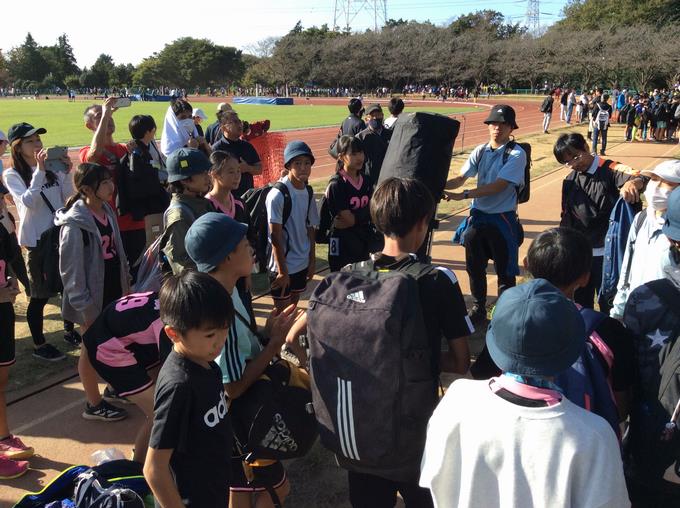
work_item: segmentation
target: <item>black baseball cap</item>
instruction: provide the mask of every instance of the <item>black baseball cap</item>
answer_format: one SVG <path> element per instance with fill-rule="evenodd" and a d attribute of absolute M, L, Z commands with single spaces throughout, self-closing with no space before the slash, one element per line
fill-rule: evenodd
<path fill-rule="evenodd" d="M 355 114 L 359 114 L 361 111 L 363 107 L 362 101 L 360 99 L 356 98 L 351 98 L 348 104 L 348 108 L 351 113 Z"/>
<path fill-rule="evenodd" d="M 495 122 L 502 123 L 506 123 L 510 125 L 514 130 L 519 128 L 516 122 L 516 117 L 515 110 L 511 106 L 507 105 L 496 105 L 491 108 L 489 115 L 483 123 L 487 124 Z"/>
<path fill-rule="evenodd" d="M 21 139 L 37 134 L 41 135 L 47 133 L 47 130 L 44 128 L 35 128 L 31 125 L 27 123 L 23 122 L 12 125 L 9 129 L 7 137 L 11 145 L 16 139 Z"/>

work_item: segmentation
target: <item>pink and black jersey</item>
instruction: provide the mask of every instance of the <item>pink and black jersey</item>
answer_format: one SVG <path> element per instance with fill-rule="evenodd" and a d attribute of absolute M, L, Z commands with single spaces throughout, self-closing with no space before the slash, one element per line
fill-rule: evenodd
<path fill-rule="evenodd" d="M 163 325 L 160 319 L 160 310 L 158 294 L 153 292 L 128 295 L 113 302 L 106 307 L 84 335 L 83 340 L 90 355 L 95 357 L 97 362 L 113 368 L 120 368 L 141 365 L 147 368 L 156 365 L 168 355 L 172 347 L 171 343 L 164 331 Z"/>
<path fill-rule="evenodd" d="M 369 180 L 359 173 L 357 180 L 352 180 L 345 171 L 340 171 L 336 177 L 331 179 L 325 193 L 331 214 L 335 216 L 343 210 L 350 210 L 355 216 L 357 225 L 368 223 L 370 219 L 369 210 L 369 204 L 373 190 L 372 185 Z"/>
<path fill-rule="evenodd" d="M 104 285 L 103 307 L 122 296 L 122 291 L 120 277 L 120 258 L 118 252 L 119 247 L 115 244 L 114 239 L 113 228 L 105 214 L 101 217 L 93 213 L 96 225 L 101 237 L 101 248 L 102 254 L 105 264 Z"/>

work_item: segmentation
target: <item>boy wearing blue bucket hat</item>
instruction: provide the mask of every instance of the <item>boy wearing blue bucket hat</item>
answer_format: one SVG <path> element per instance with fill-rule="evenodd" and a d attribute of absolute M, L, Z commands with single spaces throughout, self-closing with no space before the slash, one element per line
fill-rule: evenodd
<path fill-rule="evenodd" d="M 426 446 L 421 467 L 420 485 L 431 489 L 435 507 L 561 506 L 630 507 L 624 477 L 619 445 L 612 429 L 605 420 L 571 403 L 553 383 L 554 377 L 572 365 L 585 347 L 585 324 L 577 308 L 561 291 L 544 279 L 536 279 L 505 291 L 499 298 L 486 338 L 490 355 L 503 372 L 501 376 L 484 381 L 458 380 L 452 384 L 429 421 Z"/>
<path fill-rule="evenodd" d="M 290 141 L 284 151 L 284 163 L 287 173 L 273 187 L 266 197 L 266 206 L 269 228 L 269 240 L 270 252 L 268 267 L 270 273 L 271 293 L 277 309 L 281 310 L 291 303 L 297 303 L 300 295 L 306 288 L 307 281 L 313 277 L 315 270 L 315 233 L 319 223 L 319 216 L 312 189 L 308 184 L 315 158 L 309 146 L 302 141 Z"/>

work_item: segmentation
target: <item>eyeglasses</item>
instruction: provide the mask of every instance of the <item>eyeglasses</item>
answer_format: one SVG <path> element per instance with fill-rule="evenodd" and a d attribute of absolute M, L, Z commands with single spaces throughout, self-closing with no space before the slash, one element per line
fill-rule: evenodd
<path fill-rule="evenodd" d="M 574 163 L 578 162 L 585 154 L 579 154 L 571 159 L 571 160 L 564 162 L 565 167 L 566 166 L 573 167 Z"/>

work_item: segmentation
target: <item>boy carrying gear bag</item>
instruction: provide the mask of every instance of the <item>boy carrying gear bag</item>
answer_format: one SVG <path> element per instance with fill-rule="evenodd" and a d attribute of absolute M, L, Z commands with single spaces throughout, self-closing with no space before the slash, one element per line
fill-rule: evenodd
<path fill-rule="evenodd" d="M 413 179 L 389 178 L 380 184 L 371 201 L 371 219 L 386 241 L 384 249 L 370 260 L 350 266 L 347 270 L 333 273 L 322 281 L 310 299 L 307 321 L 311 357 L 312 397 L 322 444 L 336 454 L 340 466 L 348 470 L 349 494 L 352 508 L 393 508 L 399 491 L 407 507 L 419 508 L 433 506 L 429 492 L 417 485 L 428 419 L 437 403 L 438 378 L 441 370 L 465 374 L 469 365 L 468 335 L 473 331 L 455 274 L 447 269 L 418 262 L 413 255 L 424 242 L 434 210 L 434 200 L 423 183 Z M 441 352 L 441 336 L 448 340 L 448 351 Z"/>

